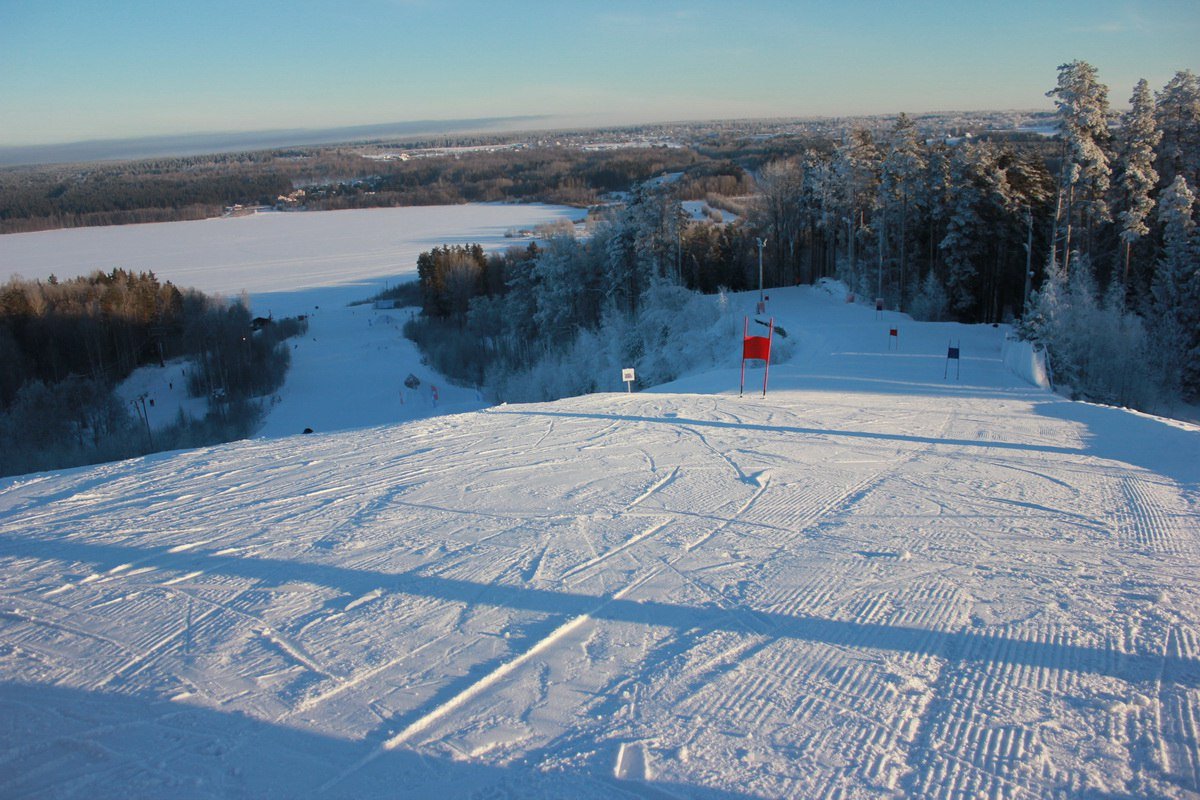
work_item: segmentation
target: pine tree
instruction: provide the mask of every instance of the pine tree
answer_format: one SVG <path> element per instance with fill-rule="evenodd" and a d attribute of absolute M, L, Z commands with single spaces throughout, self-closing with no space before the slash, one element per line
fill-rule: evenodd
<path fill-rule="evenodd" d="M 1147 81 L 1143 79 L 1136 84 L 1130 100 L 1131 108 L 1122 118 L 1121 134 L 1122 146 L 1119 159 L 1121 203 L 1124 209 L 1118 215 L 1121 226 L 1120 238 L 1124 245 L 1123 283 L 1128 287 L 1131 252 L 1134 243 L 1149 232 L 1146 221 L 1155 206 L 1150 194 L 1157 185 L 1158 175 L 1153 166 L 1155 152 L 1163 133 L 1158 129 L 1154 112 L 1154 105 Z"/>
<path fill-rule="evenodd" d="M 1106 86 L 1098 81 L 1096 69 L 1086 62 L 1077 60 L 1059 67 L 1058 85 L 1046 95 L 1055 99 L 1064 151 L 1059 183 L 1061 192 L 1065 197 L 1065 222 L 1064 269 L 1069 272 L 1072 247 L 1072 226 L 1077 215 L 1085 233 L 1094 225 L 1109 220 L 1109 212 L 1105 198 L 1109 190 L 1111 169 L 1106 147 L 1109 137 L 1107 126 L 1108 103 Z"/>
<path fill-rule="evenodd" d="M 1153 286 L 1153 294 L 1158 313 L 1171 313 L 1185 303 L 1196 268 L 1193 238 L 1195 227 L 1193 212 L 1195 197 L 1183 176 L 1178 174 L 1174 181 L 1160 196 L 1159 220 L 1163 226 L 1163 254 L 1159 261 Z"/>
<path fill-rule="evenodd" d="M 1152 308 L 1156 343 L 1163 356 L 1163 377 L 1168 388 L 1181 390 L 1187 398 L 1200 395 L 1200 271 L 1200 257 L 1197 252 L 1193 214 L 1195 198 L 1183 175 L 1177 175 L 1171 185 L 1160 194 L 1158 216 L 1163 228 L 1163 252 L 1158 262 L 1152 285 Z"/>
<path fill-rule="evenodd" d="M 813 281 L 819 275 L 828 276 L 836 273 L 836 244 L 840 227 L 836 199 L 840 194 L 832 161 L 809 149 L 805 154 L 804 173 L 804 195 L 811 205 L 811 224 L 815 236 L 819 234 L 823 248 L 823 257 L 821 265 L 813 269 Z"/>
<path fill-rule="evenodd" d="M 909 312 L 914 319 L 924 321 L 941 321 L 945 318 L 947 313 L 948 299 L 945 291 L 934 272 L 930 271 L 921 283 L 918 291 L 912 302 Z"/>
<path fill-rule="evenodd" d="M 967 317 L 976 308 L 984 319 L 996 320 L 1003 297 L 1000 288 L 1000 265 L 1011 246 L 1010 240 L 1019 235 L 1026 199 L 1015 194 L 1009 175 L 1010 168 L 1018 179 L 1028 184 L 1023 190 L 1031 197 L 1037 181 L 1018 167 L 1022 164 L 1011 152 L 986 142 L 963 144 L 955 149 L 950 160 L 946 195 L 948 216 L 945 225 L 945 234 L 938 245 L 945 265 L 945 287 L 949 297 L 950 309 L 956 316 Z"/>
<path fill-rule="evenodd" d="M 899 228 L 894 238 L 898 238 L 899 260 L 899 308 L 903 311 L 906 307 L 905 289 L 907 280 L 908 240 L 911 211 L 914 199 L 922 193 L 921 179 L 926 168 L 926 159 L 918 138 L 916 127 L 906 115 L 901 113 L 893 127 L 889 152 L 882 162 L 880 184 L 881 212 L 885 220 L 892 221 L 892 229 Z"/>
<path fill-rule="evenodd" d="M 556 237 L 538 258 L 535 268 L 538 279 L 539 290 L 535 297 L 536 307 L 534 318 L 539 334 L 548 346 L 561 346 L 568 342 L 573 328 L 578 324 L 574 301 L 578 293 L 578 247 L 573 239 Z"/>
<path fill-rule="evenodd" d="M 963 315 L 977 303 L 976 288 L 978 270 L 977 263 L 982 251 L 983 241 L 981 236 L 983 221 L 980 213 L 982 194 L 972 175 L 972 163 L 979 151 L 969 144 L 956 151 L 950 167 L 949 215 L 946 224 L 946 233 L 939 245 L 946 268 L 946 286 L 950 308 L 956 315 Z"/>
<path fill-rule="evenodd" d="M 805 209 L 802 197 L 803 174 L 797 164 L 791 161 L 776 161 L 767 164 L 763 169 L 758 181 L 760 192 L 760 203 L 756 210 L 759 217 L 759 227 L 766 233 L 768 260 L 766 266 L 769 272 L 775 272 L 774 279 L 769 283 L 793 283 L 798 273 L 797 263 L 800 253 L 800 240 L 804 228 L 802 216 Z M 773 250 L 774 258 L 769 257 Z"/>
<path fill-rule="evenodd" d="M 1065 275 L 1055 260 L 1051 258 L 1046 264 L 1042 284 L 1031 296 L 1028 311 L 1022 319 L 1018 331 L 1022 338 L 1044 346 L 1050 355 L 1050 365 L 1052 369 L 1056 367 L 1052 344 L 1061 327 L 1065 304 L 1067 300 L 1067 289 Z"/>
<path fill-rule="evenodd" d="M 1190 186 L 1200 185 L 1200 80 L 1188 69 L 1176 73 L 1156 96 L 1156 114 L 1162 137 L 1157 167 L 1164 187 L 1170 185 L 1177 175 L 1183 175 Z"/>
<path fill-rule="evenodd" d="M 859 270 L 857 250 L 858 241 L 869 233 L 868 214 L 875 205 L 879 175 L 880 154 L 871 133 L 864 129 L 853 129 L 847 140 L 835 150 L 833 164 L 834 180 L 841 194 L 836 201 L 839 211 L 840 223 L 845 231 L 847 250 L 846 268 L 848 273 L 845 277 L 848 285 L 859 291 L 868 288 Z"/>

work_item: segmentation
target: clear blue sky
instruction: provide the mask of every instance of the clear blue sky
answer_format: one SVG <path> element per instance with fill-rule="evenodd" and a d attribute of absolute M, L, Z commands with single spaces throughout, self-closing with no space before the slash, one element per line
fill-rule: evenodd
<path fill-rule="evenodd" d="M 1200 1 L 1022 0 L 900 0 L 817 2 L 794 0 L 573 0 L 290 0 L 146 0 L 0 0 L 0 145 L 45 144 L 103 138 L 538 114 L 566 115 L 599 123 L 763 116 L 815 116 L 1005 108 L 1051 108 L 1043 93 L 1055 85 L 1057 65 L 1078 58 L 1095 64 L 1115 106 L 1125 106 L 1136 79 L 1146 77 L 1157 90 L 1179 69 L 1200 70 Z"/>

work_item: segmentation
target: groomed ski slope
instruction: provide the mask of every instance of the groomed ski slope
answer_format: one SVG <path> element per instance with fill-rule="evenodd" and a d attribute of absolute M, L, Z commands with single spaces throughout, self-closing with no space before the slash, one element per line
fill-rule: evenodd
<path fill-rule="evenodd" d="M 801 288 L 773 292 L 771 311 L 798 343 L 793 361 L 772 366 L 769 395 L 737 395 L 739 342 L 731 342 L 728 365 L 647 393 L 596 395 L 327 434 L 266 439 L 0 482 L 0 795 L 7 798 L 740 797 L 1194 797 L 1200 790 L 1200 430 L 1191 425 L 1070 401 L 1020 382 L 1000 361 L 1003 329 L 914 323 Z M 943 379 L 948 341 L 962 342 L 961 380 Z M 888 329 L 896 325 L 901 349 L 889 351 Z"/>

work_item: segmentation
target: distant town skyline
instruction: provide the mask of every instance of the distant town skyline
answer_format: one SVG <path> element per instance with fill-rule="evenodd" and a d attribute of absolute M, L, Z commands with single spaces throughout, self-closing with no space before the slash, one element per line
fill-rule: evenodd
<path fill-rule="evenodd" d="M 808 117 L 996 109 L 1050 109 L 1057 65 L 1080 58 L 1096 66 L 1114 107 L 1122 109 L 1139 77 L 1158 90 L 1177 70 L 1198 68 L 1200 3 L 1091 1 L 984 3 L 931 0 L 900 4 L 851 0 L 835 4 L 757 0 L 744 3 L 607 0 L 600 2 L 369 0 L 358 2 L 89 2 L 0 0 L 0 148 L 120 138 L 367 125 L 408 121 L 545 115 L 571 120 L 580 126 L 749 117 Z"/>

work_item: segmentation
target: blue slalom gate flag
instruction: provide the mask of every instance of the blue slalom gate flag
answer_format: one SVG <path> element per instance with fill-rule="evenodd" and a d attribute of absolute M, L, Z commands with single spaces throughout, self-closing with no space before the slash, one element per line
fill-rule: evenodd
<path fill-rule="evenodd" d="M 944 372 L 944 379 L 948 378 L 948 369 L 950 360 L 954 360 L 956 364 L 956 380 L 958 380 L 961 373 L 960 344 L 948 343 L 948 349 Z"/>

